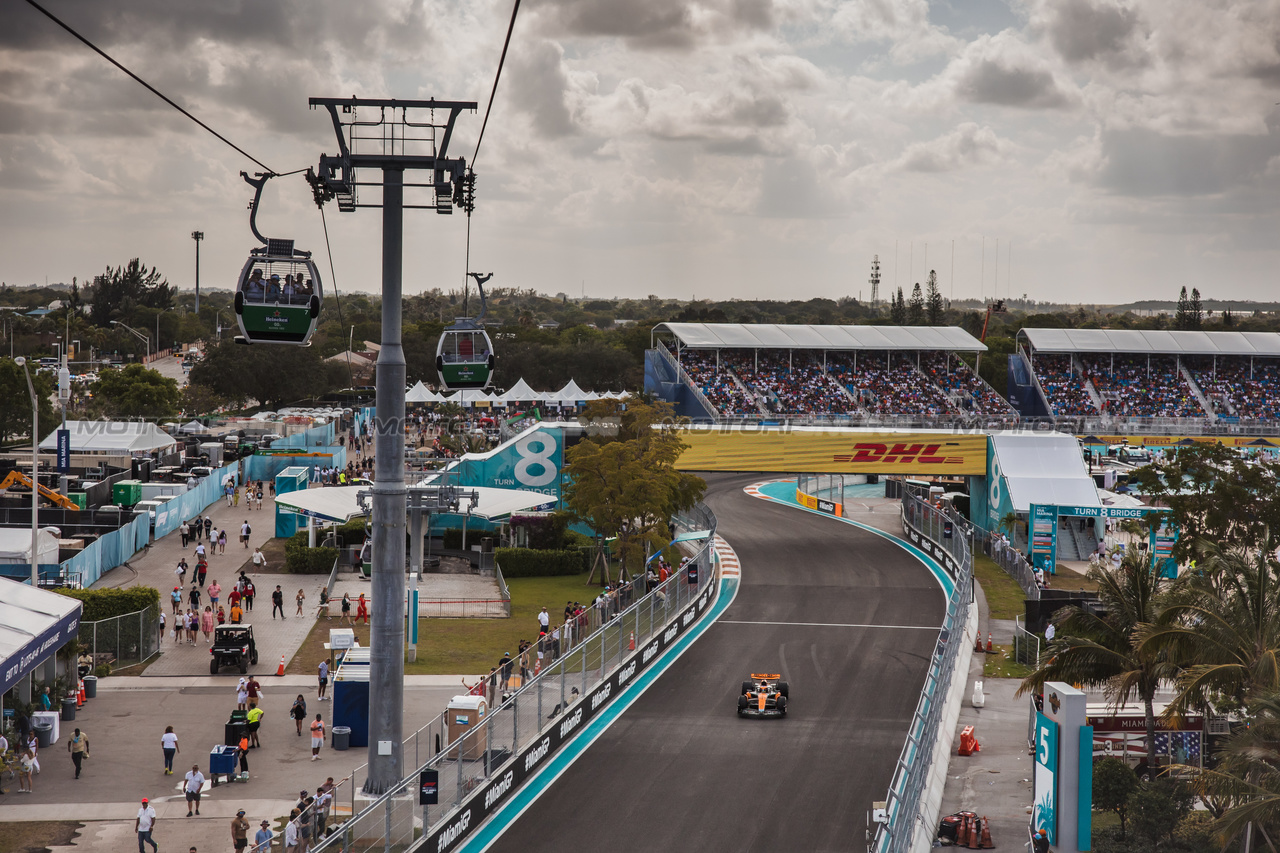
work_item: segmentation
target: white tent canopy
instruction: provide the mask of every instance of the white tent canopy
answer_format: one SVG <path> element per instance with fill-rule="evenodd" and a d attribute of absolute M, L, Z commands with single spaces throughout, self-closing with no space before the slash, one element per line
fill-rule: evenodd
<path fill-rule="evenodd" d="M 305 516 L 330 521 L 343 522 L 368 514 L 359 507 L 356 495 L 366 486 L 314 488 L 276 496 L 276 506 Z M 524 490 L 515 490 L 486 487 L 462 487 L 465 492 L 473 489 L 480 495 L 478 503 L 469 515 L 490 520 L 499 520 L 517 512 L 526 511 L 556 500 L 551 496 Z M 460 506 L 463 512 L 470 504 L 465 499 Z M 431 485 L 425 479 L 420 485 Z"/>
<path fill-rule="evenodd" d="M 175 446 L 176 440 L 153 423 L 105 421 L 67 421 L 66 427 L 70 432 L 70 444 L 72 452 L 87 452 L 126 453 L 150 451 Z M 39 444 L 40 450 L 51 451 L 56 450 L 56 430 L 44 438 Z"/>
<path fill-rule="evenodd" d="M 570 379 L 568 383 L 561 389 L 553 394 L 550 393 L 546 395 L 546 401 L 550 403 L 558 403 L 562 405 L 574 405 L 579 402 L 584 402 L 589 399 L 588 395 L 581 389 L 573 379 Z"/>
<path fill-rule="evenodd" d="M 1101 506 L 1096 486 L 1083 461 L 1078 442 L 1074 436 L 1056 433 L 1036 434 L 1001 433 L 990 436 L 999 473 L 1008 484 L 1013 505 L 1018 512 L 1029 512 L 1031 504 L 1094 507 Z"/>
<path fill-rule="evenodd" d="M 520 378 L 516 384 L 500 397 L 505 404 L 527 402 L 532 403 L 541 402 L 544 397 L 542 392 L 534 391 L 523 378 Z"/>
<path fill-rule="evenodd" d="M 420 403 L 431 402 L 440 398 L 427 388 L 423 382 L 421 381 L 405 392 L 405 403 Z"/>
<path fill-rule="evenodd" d="M 31 561 L 32 534 L 30 528 L 0 528 L 0 564 L 21 564 L 30 565 Z M 54 531 L 47 529 L 39 529 L 37 539 L 39 554 L 38 564 L 58 564 L 59 548 L 59 538 Z"/>
<path fill-rule="evenodd" d="M 6 692 L 24 676 L 76 636 L 82 605 L 75 599 L 0 577 L 0 694 Z M 26 531 L 28 554 L 30 550 L 30 532 Z"/>
<path fill-rule="evenodd" d="M 184 433 L 189 433 L 202 434 L 210 432 L 209 428 L 197 420 L 193 420 L 179 427 L 178 431 Z"/>

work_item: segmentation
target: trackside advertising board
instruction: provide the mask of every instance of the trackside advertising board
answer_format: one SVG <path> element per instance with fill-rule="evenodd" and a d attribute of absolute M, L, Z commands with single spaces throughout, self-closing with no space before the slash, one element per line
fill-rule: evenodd
<path fill-rule="evenodd" d="M 775 427 L 694 427 L 680 430 L 687 447 L 677 463 L 679 469 L 693 471 L 724 471 L 834 473 L 864 473 L 918 475 L 983 475 L 986 471 L 987 440 L 984 434 L 925 432 L 869 432 L 857 430 L 828 430 Z"/>
<path fill-rule="evenodd" d="M 508 799 L 554 755 L 615 699 L 673 643 L 694 624 L 714 602 L 714 583 L 709 585 L 664 631 L 630 656 L 627 662 L 558 717 L 555 724 L 517 754 L 515 758 L 497 769 L 486 784 L 480 786 L 454 814 L 417 846 L 418 850 L 440 853 L 454 849 Z"/>

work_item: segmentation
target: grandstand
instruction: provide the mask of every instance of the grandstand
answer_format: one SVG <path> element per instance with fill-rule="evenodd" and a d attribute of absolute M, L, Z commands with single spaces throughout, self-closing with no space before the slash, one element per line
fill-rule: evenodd
<path fill-rule="evenodd" d="M 1280 419 L 1280 333 L 1169 331 L 1025 329 L 1018 332 L 1018 352 L 1011 357 L 1009 395 L 1024 416 L 1048 415 L 1054 418 L 1104 418 L 1189 424 L 1227 424 L 1260 423 Z"/>
<path fill-rule="evenodd" d="M 960 355 L 977 356 L 987 348 L 962 329 L 951 327 L 913 327 L 666 323 L 655 326 L 653 347 L 646 359 L 646 390 L 675 403 L 679 412 L 697 420 L 774 419 L 845 423 L 877 423 L 906 419 L 921 422 L 972 422 L 980 418 L 1006 424 L 1017 421 L 1017 412 Z"/>

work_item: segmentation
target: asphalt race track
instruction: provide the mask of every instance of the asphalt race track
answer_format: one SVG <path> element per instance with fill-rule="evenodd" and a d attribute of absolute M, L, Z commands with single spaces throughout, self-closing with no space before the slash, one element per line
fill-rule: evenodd
<path fill-rule="evenodd" d="M 743 580 L 737 598 L 724 615 L 489 848 L 514 853 L 573 849 L 621 851 L 849 851 L 863 848 L 868 806 L 885 795 L 945 612 L 943 593 L 927 568 L 889 541 L 845 523 L 747 496 L 741 487 L 763 479 L 760 475 L 710 475 L 707 503 L 717 515 L 720 532 L 741 558 Z M 790 685 L 790 704 L 786 719 L 740 719 L 735 715 L 738 684 L 751 672 L 780 672 Z M 909 628 L 866 626 L 936 626 L 929 631 Z"/>

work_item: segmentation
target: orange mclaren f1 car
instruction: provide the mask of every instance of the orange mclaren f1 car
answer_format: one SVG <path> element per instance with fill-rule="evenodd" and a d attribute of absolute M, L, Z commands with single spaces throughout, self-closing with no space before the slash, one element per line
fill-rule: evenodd
<path fill-rule="evenodd" d="M 787 712 L 789 690 L 787 682 L 780 681 L 780 674 L 768 674 L 752 673 L 749 681 L 743 681 L 738 699 L 738 715 L 756 717 L 784 717 Z"/>

